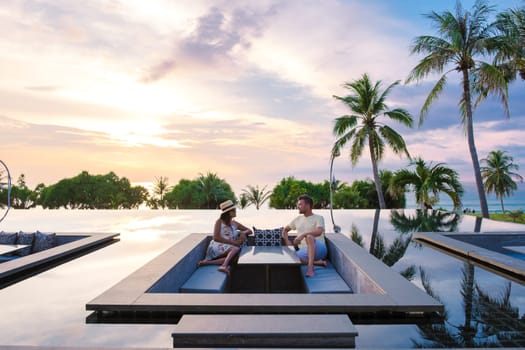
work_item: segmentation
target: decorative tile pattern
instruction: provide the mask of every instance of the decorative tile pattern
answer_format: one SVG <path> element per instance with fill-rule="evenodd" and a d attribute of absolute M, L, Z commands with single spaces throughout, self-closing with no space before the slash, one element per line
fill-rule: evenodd
<path fill-rule="evenodd" d="M 253 226 L 254 232 L 255 242 L 255 246 L 282 246 L 281 235 L 283 227 L 272 229 L 258 229 Z"/>

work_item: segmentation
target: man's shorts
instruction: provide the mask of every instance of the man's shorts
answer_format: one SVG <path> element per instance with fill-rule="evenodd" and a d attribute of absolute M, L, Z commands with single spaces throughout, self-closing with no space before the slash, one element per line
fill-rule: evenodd
<path fill-rule="evenodd" d="M 327 255 L 327 248 L 325 243 L 324 240 L 320 239 L 315 239 L 316 246 L 314 260 L 326 259 Z M 308 260 L 307 250 L 307 246 L 305 246 L 301 248 L 296 252 L 298 257 L 302 260 Z"/>

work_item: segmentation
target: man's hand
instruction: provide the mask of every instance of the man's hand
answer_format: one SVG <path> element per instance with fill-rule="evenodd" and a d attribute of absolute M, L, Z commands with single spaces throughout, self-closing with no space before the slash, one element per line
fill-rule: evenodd
<path fill-rule="evenodd" d="M 285 243 L 286 246 L 289 246 L 293 245 L 291 241 L 288 239 L 286 239 L 284 243 Z"/>
<path fill-rule="evenodd" d="M 302 235 L 298 235 L 300 236 L 297 236 L 294 240 L 293 244 L 297 246 L 301 243 L 300 242 L 304 239 L 304 236 Z"/>

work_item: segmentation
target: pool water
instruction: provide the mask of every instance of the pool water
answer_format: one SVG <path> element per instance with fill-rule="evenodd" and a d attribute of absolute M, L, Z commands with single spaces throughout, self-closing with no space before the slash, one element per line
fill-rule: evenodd
<path fill-rule="evenodd" d="M 171 324 L 95 324 L 85 323 L 89 314 L 84 305 L 111 287 L 190 233 L 212 231 L 213 223 L 219 215 L 219 211 L 207 210 L 96 210 L 92 211 L 48 210 L 13 210 L 0 225 L 0 230 L 8 231 L 97 232 L 120 232 L 120 241 L 0 290 L 0 345 L 84 346 L 117 347 L 172 347 L 171 333 L 175 327 Z M 335 210 L 334 215 L 335 222 L 342 227 L 342 233 L 362 243 L 364 248 L 410 279 L 414 284 L 442 302 L 446 309 L 445 320 L 419 323 L 408 320 L 382 319 L 353 320 L 359 333 L 356 342 L 357 348 L 470 347 L 525 347 L 525 287 L 502 276 L 465 263 L 453 257 L 412 241 L 410 232 L 433 231 L 464 232 L 525 231 L 525 226 L 451 214 L 426 214 L 416 211 Z M 247 209 L 238 211 L 238 221 L 246 225 L 261 228 L 275 228 L 288 224 L 298 213 L 294 210 L 265 210 Z M 325 219 L 327 231 L 332 227 L 329 210 L 317 210 Z"/>

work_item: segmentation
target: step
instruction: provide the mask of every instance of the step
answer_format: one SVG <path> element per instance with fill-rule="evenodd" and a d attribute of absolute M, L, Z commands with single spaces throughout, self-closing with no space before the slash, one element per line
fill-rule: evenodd
<path fill-rule="evenodd" d="M 241 315 L 183 315 L 172 334 L 174 348 L 195 347 L 262 347 L 266 348 L 279 347 L 306 348 L 355 348 L 355 338 L 358 334 L 349 317 L 345 314 L 258 314 L 252 315 L 245 314 Z"/>

